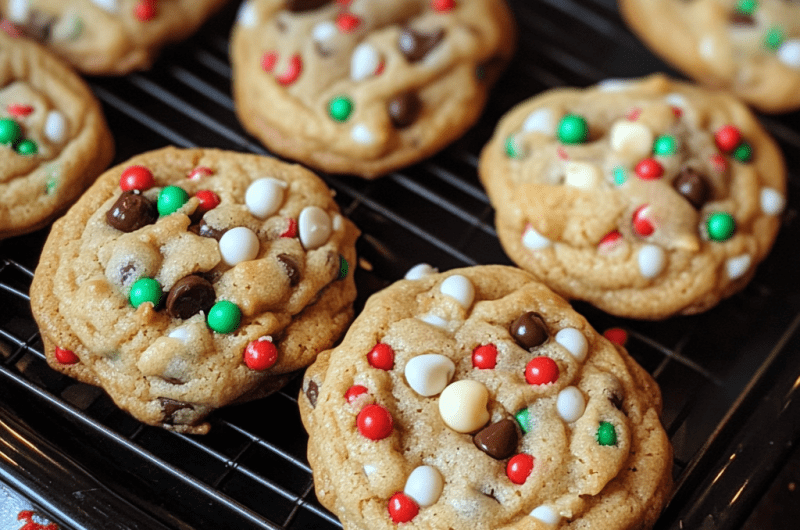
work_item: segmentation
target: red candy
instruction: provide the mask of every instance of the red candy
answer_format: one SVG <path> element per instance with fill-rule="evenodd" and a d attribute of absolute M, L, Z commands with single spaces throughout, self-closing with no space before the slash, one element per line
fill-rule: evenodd
<path fill-rule="evenodd" d="M 296 54 L 290 58 L 288 67 L 285 72 L 277 77 L 277 81 L 284 86 L 291 84 L 299 77 L 302 70 L 302 58 Z"/>
<path fill-rule="evenodd" d="M 152 172 L 143 166 L 135 165 L 134 166 L 130 166 L 123 171 L 120 178 L 120 188 L 124 191 L 138 190 L 143 191 L 155 186 L 155 182 Z"/>
<path fill-rule="evenodd" d="M 156 14 L 156 0 L 141 0 L 139 4 L 134 8 L 134 14 L 137 19 L 144 22 L 150 20 L 154 18 Z"/>
<path fill-rule="evenodd" d="M 633 108 L 627 113 L 626 118 L 629 121 L 637 121 L 639 118 L 643 109 L 636 107 L 634 108 Z"/>
<path fill-rule="evenodd" d="M 624 329 L 620 328 L 608 328 L 602 335 L 611 342 L 615 344 L 620 346 L 624 346 L 627 342 L 628 338 L 628 334 Z"/>
<path fill-rule="evenodd" d="M 569 156 L 566 151 L 562 146 L 558 146 L 556 150 L 557 155 L 559 159 L 564 160 L 569 160 Z"/>
<path fill-rule="evenodd" d="M 203 166 L 198 166 L 191 171 L 186 177 L 190 180 L 199 180 L 200 178 L 212 175 L 214 172 L 211 168 Z"/>
<path fill-rule="evenodd" d="M 495 344 L 488 344 L 476 347 L 473 351 L 472 356 L 472 363 L 474 368 L 483 369 L 491 369 L 495 368 L 498 353 Z"/>
<path fill-rule="evenodd" d="M 347 402 L 351 404 L 359 397 L 367 393 L 368 389 L 361 385 L 353 385 L 346 391 L 344 396 Z"/>
<path fill-rule="evenodd" d="M 277 62 L 278 58 L 278 54 L 275 52 L 266 52 L 262 57 L 261 62 L 261 66 L 263 70 L 267 72 L 271 72 L 274 68 Z"/>
<path fill-rule="evenodd" d="M 641 206 L 634 212 L 632 222 L 635 233 L 644 237 L 650 236 L 655 230 L 655 226 L 648 216 L 649 212 L 649 205 L 646 204 Z"/>
<path fill-rule="evenodd" d="M 716 131 L 714 136 L 717 147 L 722 151 L 727 153 L 733 151 L 740 143 L 742 138 L 739 129 L 731 125 L 725 125 Z"/>
<path fill-rule="evenodd" d="M 456 0 L 432 0 L 431 5 L 434 10 L 438 12 L 444 12 L 452 10 L 456 7 Z"/>
<path fill-rule="evenodd" d="M 80 361 L 77 356 L 73 351 L 57 347 L 55 349 L 55 357 L 58 362 L 62 364 L 74 364 Z"/>
<path fill-rule="evenodd" d="M 532 385 L 542 385 L 556 382 L 559 376 L 559 370 L 558 366 L 553 359 L 543 356 L 532 358 L 527 365 L 525 371 L 525 377 L 527 382 Z"/>
<path fill-rule="evenodd" d="M 350 33 L 354 31 L 359 26 L 361 22 L 360 18 L 350 13 L 342 13 L 337 17 L 336 24 L 339 29 L 342 33 Z"/>
<path fill-rule="evenodd" d="M 710 157 L 709 161 L 715 171 L 719 173 L 723 173 L 727 170 L 728 166 L 727 162 L 723 156 L 719 154 L 715 154 Z"/>
<path fill-rule="evenodd" d="M 263 336 L 262 338 L 252 341 L 246 347 L 244 353 L 244 361 L 247 367 L 256 371 L 262 371 L 271 367 L 277 362 L 278 354 L 277 348 L 271 340 Z"/>
<path fill-rule="evenodd" d="M 365 437 L 375 441 L 383 439 L 387 437 L 392 433 L 393 427 L 393 420 L 389 412 L 383 406 L 372 404 L 364 407 L 359 413 L 357 417 L 357 427 L 360 433 Z"/>
<path fill-rule="evenodd" d="M 27 116 L 32 113 L 34 109 L 31 105 L 15 104 L 9 104 L 7 107 L 8 114 L 15 118 L 19 118 Z"/>
<path fill-rule="evenodd" d="M 622 236 L 620 232 L 615 229 L 604 236 L 599 243 L 599 249 L 608 251 L 612 249 L 618 245 L 622 240 Z"/>
<path fill-rule="evenodd" d="M 288 226 L 285 232 L 281 233 L 280 237 L 285 238 L 293 238 L 297 236 L 298 226 L 297 221 L 292 218 L 287 218 Z"/>
<path fill-rule="evenodd" d="M 663 176 L 664 170 L 660 163 L 652 158 L 646 158 L 638 163 L 635 168 L 635 172 L 638 177 L 643 180 L 655 180 L 660 178 Z"/>
<path fill-rule="evenodd" d="M 405 494 L 401 492 L 397 492 L 391 497 L 388 504 L 388 510 L 393 522 L 397 524 L 411 521 L 419 512 L 419 508 L 415 501 Z"/>
<path fill-rule="evenodd" d="M 213 192 L 209 190 L 199 190 L 195 195 L 200 201 L 199 207 L 204 213 L 215 208 L 220 204 L 220 200 L 218 196 Z"/>
<path fill-rule="evenodd" d="M 368 361 L 372 367 L 384 370 L 389 370 L 393 367 L 394 357 L 394 353 L 391 347 L 384 343 L 377 343 L 367 355 Z"/>
<path fill-rule="evenodd" d="M 534 458 L 530 455 L 521 453 L 512 457 L 507 464 L 506 473 L 509 479 L 515 484 L 519 485 L 524 484 L 534 468 Z"/>

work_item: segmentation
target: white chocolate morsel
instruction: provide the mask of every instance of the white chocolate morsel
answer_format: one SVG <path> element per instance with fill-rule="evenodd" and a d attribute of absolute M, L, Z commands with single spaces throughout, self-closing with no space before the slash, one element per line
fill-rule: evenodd
<path fill-rule="evenodd" d="M 584 334 L 579 330 L 572 328 L 566 328 L 559 331 L 555 337 L 555 341 L 569 351 L 572 356 L 581 363 L 585 359 L 588 352 L 588 342 Z"/>
<path fill-rule="evenodd" d="M 443 329 L 447 329 L 449 323 L 445 319 L 437 315 L 431 314 L 427 314 L 419 317 L 420 320 L 436 327 Z"/>
<path fill-rule="evenodd" d="M 66 128 L 66 118 L 62 113 L 56 110 L 48 112 L 44 127 L 45 136 L 52 142 L 57 144 L 62 142 L 65 138 L 67 133 Z"/>
<path fill-rule="evenodd" d="M 562 390 L 557 397 L 557 410 L 559 414 L 565 422 L 570 423 L 576 421 L 584 414 L 585 408 L 585 398 L 579 389 L 573 386 L 569 386 Z"/>
<path fill-rule="evenodd" d="M 368 127 L 363 124 L 357 124 L 352 127 L 351 133 L 351 138 L 357 143 L 364 145 L 372 145 L 375 141 L 375 137 Z"/>
<path fill-rule="evenodd" d="M 527 132 L 537 132 L 553 136 L 555 129 L 555 118 L 552 110 L 548 108 L 540 108 L 530 113 L 523 123 L 522 129 Z"/>
<path fill-rule="evenodd" d="M 240 6 L 236 16 L 236 22 L 243 27 L 255 27 L 258 22 L 256 11 L 251 1 L 246 1 L 240 5 Z"/>
<path fill-rule="evenodd" d="M 593 163 L 570 161 L 565 164 L 565 184 L 571 186 L 581 189 L 588 190 L 595 188 L 600 180 L 601 176 L 599 170 Z"/>
<path fill-rule="evenodd" d="M 119 7 L 118 0 L 92 0 L 93 3 L 105 10 L 112 13 L 116 13 Z"/>
<path fill-rule="evenodd" d="M 403 279 L 412 280 L 417 280 L 430 275 L 437 273 L 439 270 L 426 263 L 419 263 L 408 270 Z"/>
<path fill-rule="evenodd" d="M 610 132 L 610 143 L 611 147 L 615 152 L 629 155 L 635 158 L 643 158 L 647 156 L 651 153 L 654 139 L 654 134 L 648 127 L 640 123 L 623 120 L 619 120 L 612 125 Z"/>
<path fill-rule="evenodd" d="M 462 380 L 453 383 L 446 387 L 439 398 L 439 409 L 442 419 L 449 428 L 461 433 L 471 433 L 482 427 L 489 421 L 490 417 L 487 407 L 489 394 L 487 389 L 482 383 L 471 380 Z"/>
<path fill-rule="evenodd" d="M 453 275 L 445 279 L 440 286 L 440 291 L 444 294 L 454 299 L 463 307 L 467 309 L 471 306 L 474 300 L 475 290 L 473 285 L 470 280 L 463 276 L 459 275 Z"/>
<path fill-rule="evenodd" d="M 428 397 L 438 394 L 444 390 L 452 378 L 455 372 L 455 365 L 452 360 L 445 356 L 440 354 L 423 354 L 410 359 L 406 364 L 404 371 L 405 377 L 408 384 L 414 391 L 423 396 Z"/>
<path fill-rule="evenodd" d="M 338 32 L 336 26 L 331 22 L 328 21 L 317 24 L 312 30 L 312 37 L 315 42 L 323 43 L 331 39 L 336 36 Z"/>
<path fill-rule="evenodd" d="M 728 277 L 733 280 L 737 279 L 745 275 L 750 268 L 752 259 L 750 255 L 746 254 L 743 254 L 738 256 L 728 259 L 725 264 Z"/>
<path fill-rule="evenodd" d="M 785 196 L 773 188 L 766 187 L 761 190 L 760 199 L 761 208 L 764 213 L 770 215 L 776 215 L 783 212 L 785 205 Z"/>
<path fill-rule="evenodd" d="M 246 192 L 245 197 L 245 203 L 251 214 L 260 219 L 265 219 L 277 212 L 284 200 L 285 189 L 288 185 L 284 182 L 274 178 L 261 178 L 251 183 Z"/>
<path fill-rule="evenodd" d="M 430 506 L 436 503 L 442 493 L 444 486 L 444 480 L 441 474 L 435 467 L 424 465 L 414 469 L 407 479 L 404 489 L 404 493 L 411 498 L 422 507 Z"/>
<path fill-rule="evenodd" d="M 531 250 L 540 250 L 551 246 L 552 242 L 537 231 L 529 224 L 528 225 L 523 233 L 522 240 L 523 246 Z"/>
<path fill-rule="evenodd" d="M 611 78 L 600 81 L 597 86 L 601 91 L 608 92 L 615 92 L 624 91 L 630 89 L 634 83 L 632 81 L 624 79 Z"/>
<path fill-rule="evenodd" d="M 235 227 L 225 232 L 219 240 L 219 246 L 220 254 L 224 262 L 230 266 L 234 266 L 239 263 L 252 260 L 256 258 L 260 249 L 260 242 L 257 236 L 253 231 L 246 227 Z"/>
<path fill-rule="evenodd" d="M 552 527 L 554 527 L 560 523 L 561 517 L 554 507 L 546 505 L 541 505 L 530 512 L 530 516 L 540 521 L 546 525 Z"/>
<path fill-rule="evenodd" d="M 356 47 L 352 54 L 351 61 L 350 76 L 353 81 L 360 81 L 368 77 L 375 75 L 381 65 L 382 59 L 380 54 L 370 43 L 362 43 Z"/>
<path fill-rule="evenodd" d="M 20 23 L 26 23 L 30 15 L 30 5 L 29 0 L 9 0 L 7 8 L 7 18 L 13 22 Z"/>
<path fill-rule="evenodd" d="M 644 245 L 639 251 L 637 255 L 637 260 L 640 274 L 645 278 L 655 278 L 662 272 L 666 264 L 666 256 L 664 250 L 660 247 L 656 245 Z"/>
<path fill-rule="evenodd" d="M 377 467 L 373 465 L 369 464 L 365 464 L 363 467 L 364 473 L 369 476 L 377 471 Z"/>
<path fill-rule="evenodd" d="M 800 40 L 795 39 L 785 41 L 777 51 L 777 56 L 780 61 L 786 65 L 792 68 L 800 69 Z"/>
<path fill-rule="evenodd" d="M 300 240 L 304 248 L 308 250 L 313 250 L 325 244 L 328 240 L 332 232 L 332 224 L 329 214 L 317 206 L 310 206 L 303 209 L 300 214 L 298 221 L 298 227 Z"/>

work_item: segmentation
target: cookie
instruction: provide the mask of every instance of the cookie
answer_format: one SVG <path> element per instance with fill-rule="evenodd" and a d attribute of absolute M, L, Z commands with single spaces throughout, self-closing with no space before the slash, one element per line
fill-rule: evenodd
<path fill-rule="evenodd" d="M 774 242 L 785 203 L 786 172 L 781 152 L 748 109 L 728 93 L 710 91 L 657 75 L 637 80 L 611 80 L 586 89 L 555 89 L 519 104 L 504 117 L 481 154 L 479 173 L 494 208 L 498 236 L 508 256 L 564 297 L 588 301 L 608 313 L 642 319 L 659 319 L 704 311 L 746 286 Z"/>
<path fill-rule="evenodd" d="M 233 91 L 237 114 L 244 127 L 274 152 L 327 172 L 351 174 L 372 178 L 427 158 L 460 136 L 480 117 L 489 89 L 512 54 L 515 31 L 511 15 L 503 0 L 251 0 L 242 3 L 232 35 L 231 52 Z"/>
<path fill-rule="evenodd" d="M 84 73 L 94 75 L 121 75 L 148 68 L 164 45 L 187 38 L 228 0 L 0 0 L 0 15 L 14 25 L 16 31 L 40 42 Z"/>
<path fill-rule="evenodd" d="M 99 104 L 86 84 L 61 61 L 37 45 L 24 39 L 13 38 L 0 31 L 0 239 L 25 233 L 41 228 L 66 209 L 110 163 L 114 153 L 113 141 Z"/>
<path fill-rule="evenodd" d="M 697 81 L 712 87 L 728 89 L 751 105 L 765 112 L 784 112 L 800 108 L 800 3 L 788 0 L 619 0 L 621 14 L 633 30 L 650 49 Z"/>
<path fill-rule="evenodd" d="M 432 530 L 590 528 L 609 530 L 651 528 L 671 489 L 671 447 L 659 420 L 660 392 L 652 378 L 621 349 L 602 337 L 562 299 L 520 269 L 488 264 L 399 281 L 371 297 L 339 346 L 322 353 L 307 371 L 298 401 L 303 421 L 309 433 L 308 455 L 319 500 L 341 518 L 344 530 L 409 528 Z"/>
<path fill-rule="evenodd" d="M 329 189 L 310 171 L 266 157 L 216 150 L 167 148 L 140 155 L 104 173 L 67 214 L 55 223 L 45 246 L 30 289 L 32 310 L 41 332 L 49 365 L 83 382 L 103 387 L 117 404 L 143 422 L 186 433 L 204 434 L 210 426 L 203 419 L 215 409 L 228 403 L 257 398 L 280 387 L 295 371 L 311 363 L 318 352 L 334 344 L 353 317 L 356 227 L 341 215 Z"/>

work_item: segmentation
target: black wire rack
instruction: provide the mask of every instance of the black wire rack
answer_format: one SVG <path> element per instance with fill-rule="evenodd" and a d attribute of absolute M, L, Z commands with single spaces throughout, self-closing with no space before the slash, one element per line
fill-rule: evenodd
<path fill-rule="evenodd" d="M 28 290 L 47 230 L 0 242 L 0 480 L 28 498 L 64 529 L 199 529 L 208 528 L 341 529 L 340 522 L 317 502 L 305 453 L 307 440 L 295 405 L 301 382 L 299 375 L 284 389 L 264 399 L 214 412 L 211 432 L 205 436 L 181 435 L 143 425 L 117 409 L 102 390 L 78 383 L 48 368 L 29 304 Z M 800 163 L 800 112 L 761 119 L 783 148 L 790 171 L 788 205 L 777 244 L 748 287 L 705 314 L 652 323 L 614 318 L 583 304 L 575 305 L 599 331 L 621 327 L 628 335 L 628 351 L 658 380 L 664 399 L 663 421 L 674 447 L 675 493 L 656 527 L 661 528 L 795 528 L 799 513 L 792 486 L 800 477 L 800 400 L 794 399 L 800 375 L 800 296 L 797 210 Z M 360 227 L 357 310 L 369 295 L 399 278 L 414 264 L 426 261 L 442 270 L 483 263 L 511 263 L 501 249 L 494 230 L 493 211 L 476 175 L 478 154 L 503 112 L 546 88 L 565 85 L 585 86 L 610 77 L 635 77 L 661 70 L 679 76 L 647 51 L 623 25 L 613 0 L 509 0 L 521 28 L 519 49 L 506 75 L 500 79 L 481 121 L 462 139 L 429 160 L 374 181 L 324 175 L 344 213 Z M 213 147 L 266 154 L 267 150 L 242 130 L 233 113 L 227 45 L 238 2 L 234 2 L 190 40 L 167 49 L 152 70 L 119 78 L 88 79 L 103 105 L 117 142 L 116 162 L 165 145 Z"/>

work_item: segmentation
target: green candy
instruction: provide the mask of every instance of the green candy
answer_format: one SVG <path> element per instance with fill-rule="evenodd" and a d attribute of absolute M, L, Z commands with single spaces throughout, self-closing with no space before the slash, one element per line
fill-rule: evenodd
<path fill-rule="evenodd" d="M 785 39 L 785 31 L 780 27 L 776 26 L 769 29 L 764 38 L 764 43 L 765 47 L 769 49 L 774 51 L 781 47 Z"/>
<path fill-rule="evenodd" d="M 236 304 L 229 301 L 219 301 L 212 306 L 208 313 L 207 320 L 207 324 L 214 332 L 223 334 L 232 332 L 238 329 L 242 316 L 241 311 Z"/>
<path fill-rule="evenodd" d="M 342 280 L 346 278 L 348 274 L 349 269 L 349 265 L 346 259 L 341 255 L 339 255 L 340 266 L 339 267 L 339 273 L 337 279 Z"/>
<path fill-rule="evenodd" d="M 758 0 L 739 0 L 735 8 L 736 12 L 746 15 L 752 15 L 756 10 L 758 6 Z"/>
<path fill-rule="evenodd" d="M 605 421 L 600 423 L 596 434 L 596 438 L 599 445 L 604 446 L 615 446 L 617 443 L 617 434 L 614 425 Z"/>
<path fill-rule="evenodd" d="M 9 145 L 15 143 L 21 136 L 21 129 L 18 123 L 14 120 L 10 118 L 3 119 L 0 119 L 0 143 Z"/>
<path fill-rule="evenodd" d="M 749 162 L 752 158 L 753 151 L 751 145 L 743 140 L 734 150 L 732 153 L 732 157 L 738 161 L 744 163 Z"/>
<path fill-rule="evenodd" d="M 735 232 L 736 228 L 736 222 L 732 215 L 726 212 L 714 212 L 706 219 L 706 227 L 709 238 L 714 241 L 720 242 L 725 241 L 731 238 Z"/>
<path fill-rule="evenodd" d="M 331 118 L 339 122 L 344 122 L 348 120 L 353 110 L 353 104 L 352 100 L 345 96 L 339 96 L 331 100 L 328 105 L 328 111 Z"/>
<path fill-rule="evenodd" d="M 24 156 L 30 156 L 34 155 L 38 153 L 38 147 L 36 143 L 32 140 L 26 140 L 28 139 L 22 141 L 17 144 L 16 149 L 17 153 Z"/>
<path fill-rule="evenodd" d="M 667 135 L 657 137 L 653 145 L 653 153 L 660 156 L 669 156 L 674 154 L 677 150 L 677 142 L 675 138 Z"/>
<path fill-rule="evenodd" d="M 531 431 L 532 427 L 530 424 L 530 413 L 528 408 L 524 408 L 515 413 L 515 417 L 523 433 L 527 433 Z"/>
<path fill-rule="evenodd" d="M 586 120 L 581 116 L 573 114 L 566 114 L 561 120 L 558 126 L 558 137 L 561 142 L 565 144 L 580 144 L 585 142 L 588 136 L 588 126 Z"/>
<path fill-rule="evenodd" d="M 626 170 L 622 167 L 616 167 L 613 171 L 614 182 L 616 186 L 622 186 L 627 180 L 627 174 Z"/>
<path fill-rule="evenodd" d="M 187 192 L 181 188 L 176 186 L 167 186 L 160 191 L 157 201 L 157 208 L 160 216 L 164 216 L 172 214 L 185 204 L 189 200 L 189 196 Z"/>
<path fill-rule="evenodd" d="M 506 140 L 505 145 L 505 149 L 506 155 L 510 158 L 519 158 L 520 154 L 518 149 L 516 139 L 514 135 L 510 135 Z"/>
<path fill-rule="evenodd" d="M 129 301 L 134 308 L 138 308 L 142 303 L 149 302 L 155 307 L 159 304 L 163 295 L 161 285 L 155 279 L 149 278 L 140 278 L 132 286 L 129 296 Z"/>

